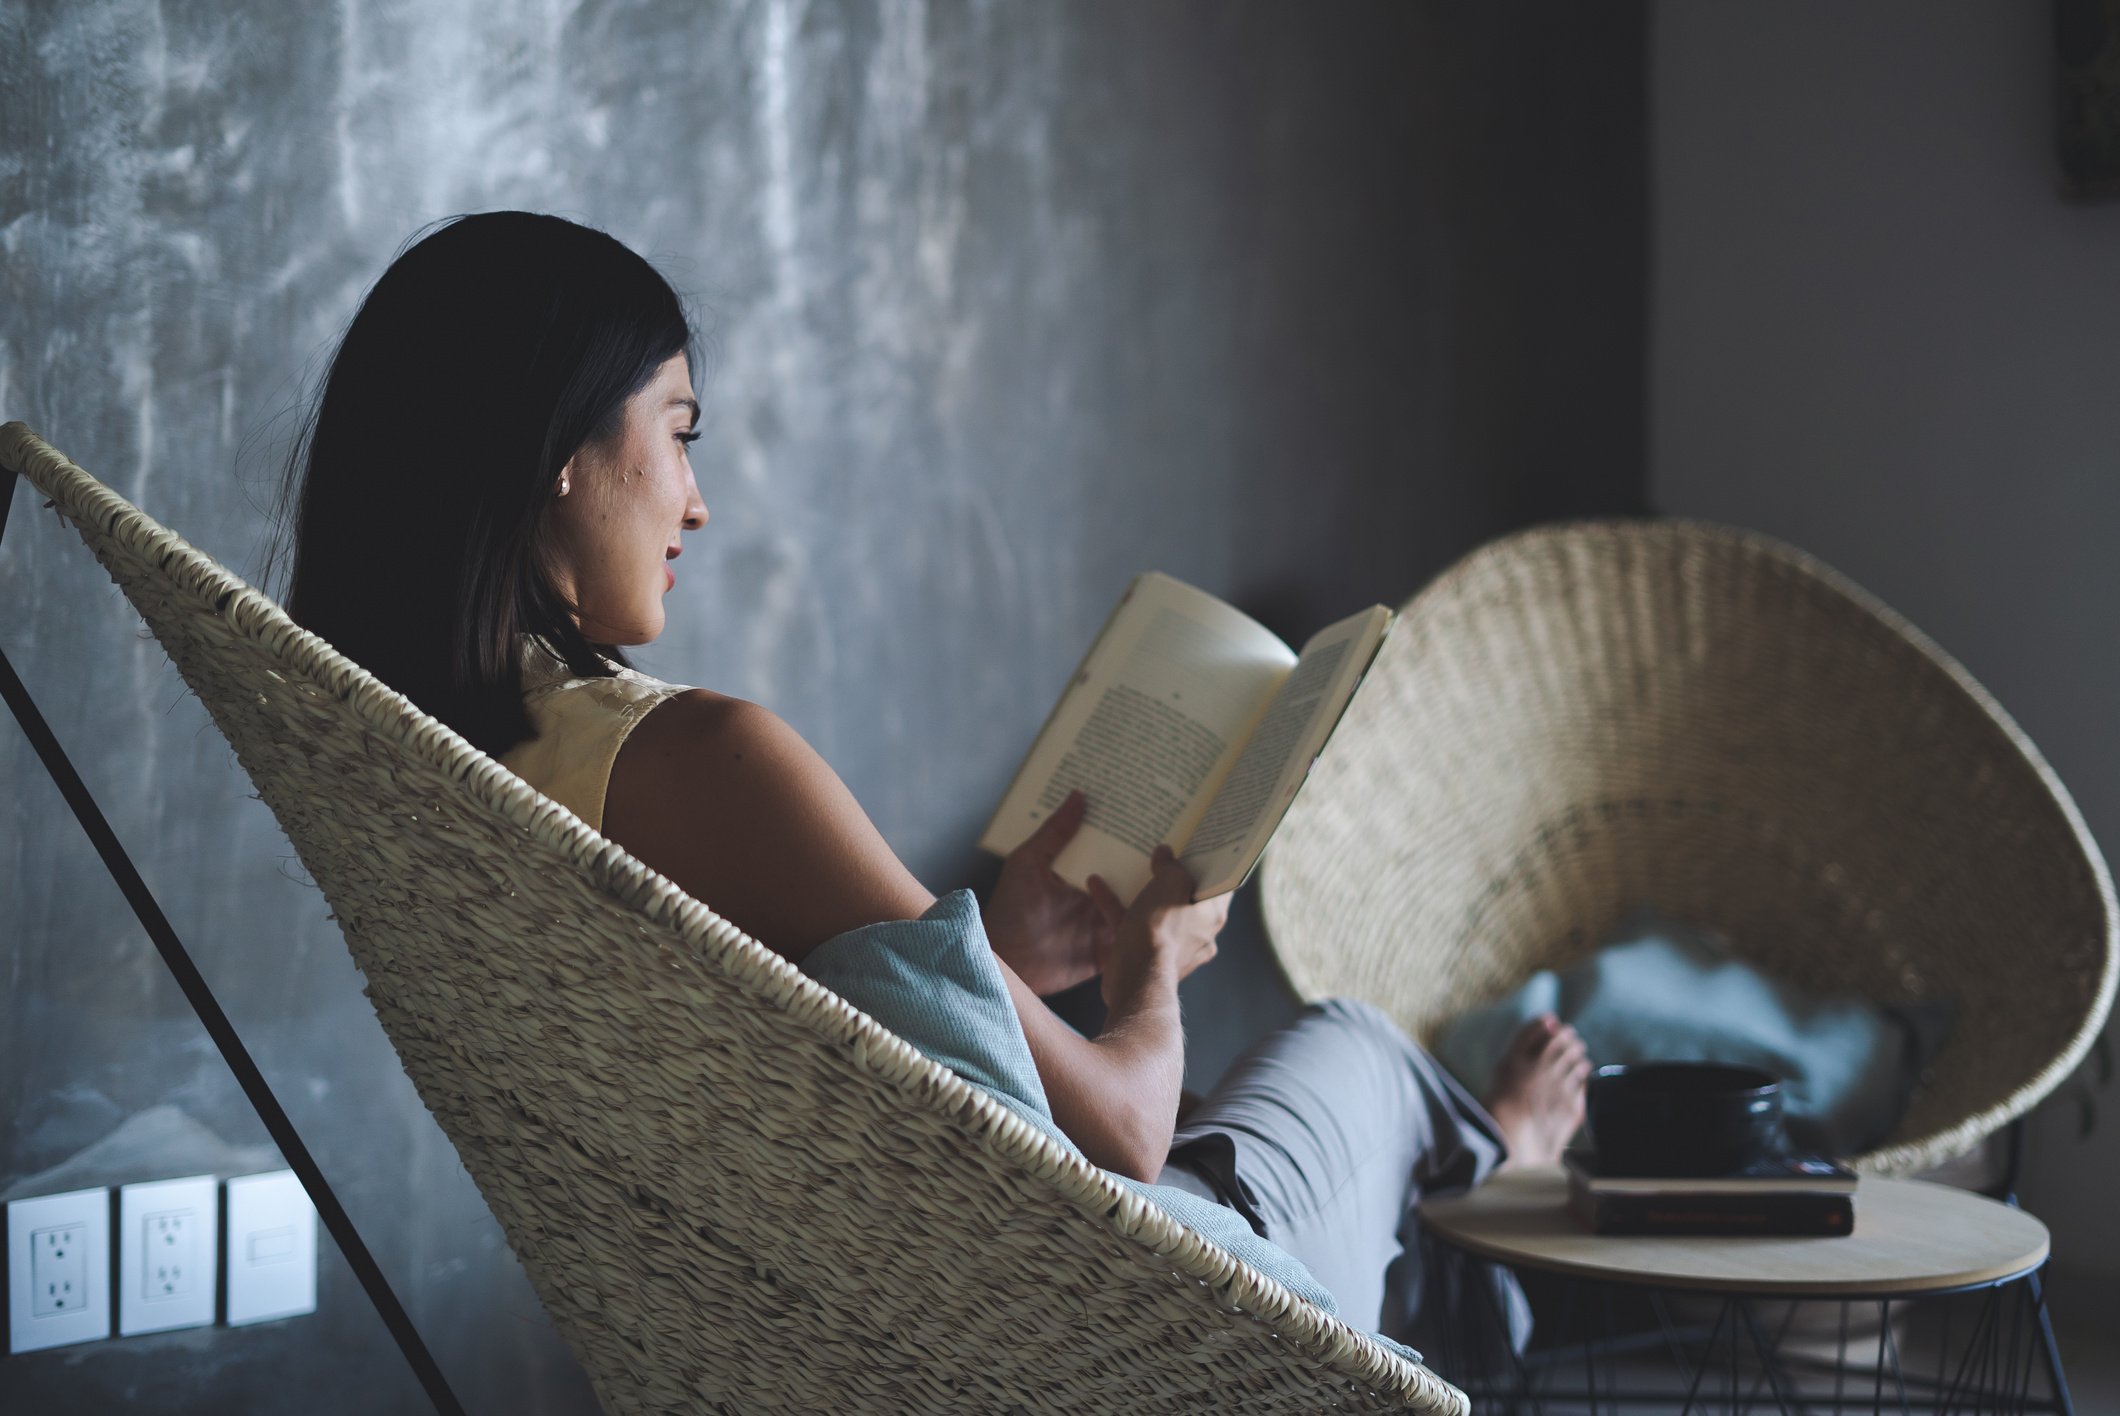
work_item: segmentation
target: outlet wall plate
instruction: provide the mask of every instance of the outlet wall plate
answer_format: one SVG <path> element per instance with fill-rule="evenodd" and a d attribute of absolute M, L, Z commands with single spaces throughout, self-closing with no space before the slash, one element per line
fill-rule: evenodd
<path fill-rule="evenodd" d="M 12 1201 L 7 1206 L 9 1351 L 17 1353 L 109 1337 L 111 1331 L 110 1262 L 110 1193 L 105 1187 Z"/>
<path fill-rule="evenodd" d="M 226 1183 L 226 1321 L 231 1326 L 260 1322 L 313 1312 L 316 1306 L 316 1216 L 311 1203 L 294 1172 L 286 1170 L 230 1179 Z"/>
<path fill-rule="evenodd" d="M 121 1337 L 214 1323 L 218 1264 L 218 1183 L 212 1175 L 126 1185 L 119 1190 L 118 1210 L 117 1329 Z"/>

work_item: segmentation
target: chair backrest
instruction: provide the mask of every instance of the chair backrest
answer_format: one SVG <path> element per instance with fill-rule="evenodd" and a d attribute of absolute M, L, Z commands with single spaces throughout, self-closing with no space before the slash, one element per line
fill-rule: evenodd
<path fill-rule="evenodd" d="M 1905 1173 L 1961 1152 L 2044 1097 L 2079 1061 L 2106 1019 L 2115 987 L 2114 892 L 2105 863 L 2063 787 L 2020 730 L 1961 668 L 1897 614 L 1812 558 L 1756 535 L 1698 523 L 1618 520 L 1544 527 L 1487 545 L 1411 600 L 1263 864 L 1263 908 L 1279 960 L 1300 993 L 1368 997 L 1425 1040 L 1447 1019 L 1585 954 L 1636 905 L 1722 930 L 1763 968 L 1812 987 L 1891 1000 L 1949 996 L 1957 1012 L 1943 1051 L 1895 1132 L 1863 1166 Z"/>
<path fill-rule="evenodd" d="M 1177 1224 L 830 994 L 288 619 L 274 603 L 171 534 L 17 424 L 0 427 L 0 465 L 22 471 L 78 530 L 198 693 L 332 906 L 387 1034 L 610 1410 L 629 1413 L 709 1410 L 1465 1411 L 1463 1396 Z"/>

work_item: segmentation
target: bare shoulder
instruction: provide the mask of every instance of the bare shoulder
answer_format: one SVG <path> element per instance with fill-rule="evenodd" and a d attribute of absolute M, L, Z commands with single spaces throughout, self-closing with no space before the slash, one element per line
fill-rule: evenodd
<path fill-rule="evenodd" d="M 629 759 L 694 774 L 771 772 L 777 769 L 798 771 L 825 765 L 798 733 L 771 711 L 755 703 L 704 689 L 690 688 L 659 703 L 631 732 L 621 750 L 619 762 Z"/>
<path fill-rule="evenodd" d="M 761 705 L 701 689 L 690 689 L 657 705 L 630 733 L 612 769 L 605 805 L 604 833 L 746 931 L 796 961 L 825 938 L 880 919 L 914 917 L 933 899 L 907 871 L 833 770 L 792 727 Z"/>

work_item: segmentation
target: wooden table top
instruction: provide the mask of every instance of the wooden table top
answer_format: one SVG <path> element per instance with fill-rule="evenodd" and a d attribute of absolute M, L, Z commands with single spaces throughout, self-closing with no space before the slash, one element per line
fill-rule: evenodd
<path fill-rule="evenodd" d="M 1590 1233 L 1566 1210 L 1567 1182 L 1559 1166 L 1504 1171 L 1465 1195 L 1423 1201 L 1420 1214 L 1430 1231 L 1458 1248 L 1517 1267 L 1678 1289 L 1744 1293 L 1757 1296 L 1842 1295 L 1905 1296 L 2002 1281 L 2036 1269 L 2049 1254 L 2048 1229 L 2033 1216 L 1979 1195 L 1932 1183 L 1863 1176 L 1854 1197 L 1854 1232 L 1842 1237 L 1599 1236 Z"/>

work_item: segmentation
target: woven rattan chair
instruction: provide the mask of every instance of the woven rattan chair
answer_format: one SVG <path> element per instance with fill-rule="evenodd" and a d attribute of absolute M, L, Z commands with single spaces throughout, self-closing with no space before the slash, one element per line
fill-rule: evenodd
<path fill-rule="evenodd" d="M 80 532 L 205 704 L 332 905 L 387 1034 L 611 1411 L 1464 1412 L 1463 1394 L 1306 1303 L 1110 1181 L 814 983 L 292 622 L 270 601 L 107 489 L 22 427 L 0 427 L 0 464 L 20 470 Z"/>
<path fill-rule="evenodd" d="M 1693 522 L 1583 522 L 1521 533 L 1478 550 L 1412 600 L 1262 865 L 1263 910 L 1280 962 L 1299 993 L 1369 998 L 1426 1041 L 1451 1017 L 1586 954 L 1635 905 L 1721 929 L 1761 967 L 1814 988 L 1898 1000 L 1946 995 L 1957 1004 L 1952 1032 L 1896 1131 L 1859 1163 L 1882 1174 L 1920 1170 L 1961 1152 L 2037 1103 L 2075 1066 L 2105 1022 L 2115 988 L 2115 894 L 2104 862 L 2067 793 L 2025 736 L 1967 673 L 1898 615 L 1814 559 L 1759 536 Z"/>

